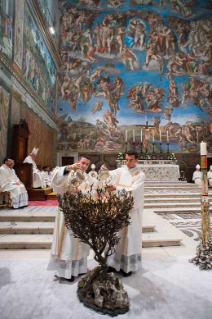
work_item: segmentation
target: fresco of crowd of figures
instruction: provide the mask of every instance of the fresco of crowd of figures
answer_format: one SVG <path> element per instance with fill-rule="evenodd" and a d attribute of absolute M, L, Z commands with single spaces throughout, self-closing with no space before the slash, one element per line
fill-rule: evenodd
<path fill-rule="evenodd" d="M 171 150 L 178 152 L 199 152 L 199 144 L 202 139 L 208 142 L 209 150 L 212 152 L 212 1 L 184 0 L 133 0 L 129 1 L 121 0 L 85 0 L 73 1 L 63 0 L 61 4 L 61 28 L 60 51 L 62 62 L 62 69 L 59 75 L 59 90 L 58 111 L 60 130 L 58 150 L 84 150 L 98 152 L 120 151 L 124 150 L 127 137 L 128 147 L 132 147 L 133 139 L 133 129 L 136 149 L 140 149 L 141 130 L 146 121 L 155 128 L 147 130 L 142 130 L 144 146 L 151 150 L 153 140 L 159 145 L 160 137 L 165 149 L 168 135 Z"/>

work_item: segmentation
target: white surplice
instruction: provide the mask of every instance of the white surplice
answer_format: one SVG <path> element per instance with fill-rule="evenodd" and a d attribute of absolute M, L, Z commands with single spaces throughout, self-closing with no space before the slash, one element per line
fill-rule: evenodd
<path fill-rule="evenodd" d="M 197 169 L 193 174 L 192 180 L 193 180 L 196 185 L 201 186 L 202 179 L 202 175 L 201 171 L 197 171 Z"/>
<path fill-rule="evenodd" d="M 129 169 L 126 167 L 125 167 L 109 172 L 113 180 L 112 184 L 116 186 L 116 194 L 118 195 L 121 190 L 125 190 L 131 193 L 134 199 L 134 206 L 130 213 L 131 220 L 131 224 L 123 229 L 117 235 L 121 238 L 118 245 L 115 248 L 115 253 L 108 258 L 108 264 L 114 268 L 118 271 L 122 270 L 127 273 L 131 271 L 138 271 L 141 267 L 142 238 L 142 216 L 144 200 L 144 185 L 145 175 L 140 169 L 136 167 Z"/>
<path fill-rule="evenodd" d="M 88 174 L 89 176 L 93 178 L 98 179 L 98 173 L 95 171 L 91 170 Z"/>
<path fill-rule="evenodd" d="M 56 217 L 54 231 L 50 262 L 49 261 L 48 270 L 57 270 L 57 276 L 69 279 L 73 276 L 78 276 L 78 274 L 87 272 L 87 257 L 88 257 L 90 248 L 87 244 L 80 242 L 80 239 L 74 237 L 72 231 L 66 228 L 65 223 L 64 216 L 62 212 L 59 207 L 58 212 Z M 53 173 L 52 184 L 53 190 L 58 194 L 64 194 L 67 190 L 69 180 L 73 171 L 66 175 L 64 175 L 64 171 L 65 167 L 56 167 Z M 90 190 L 90 185 L 92 181 L 88 175 L 84 172 L 85 180 L 78 188 L 85 194 Z"/>
<path fill-rule="evenodd" d="M 212 171 L 211 170 L 207 172 L 207 176 L 209 184 L 209 186 L 212 186 Z"/>
<path fill-rule="evenodd" d="M 15 208 L 23 207 L 28 205 L 28 195 L 25 187 L 24 184 L 16 185 L 15 183 L 20 181 L 17 175 L 16 174 L 14 169 L 10 169 L 6 164 L 3 164 L 0 168 L 0 190 L 3 192 L 10 192 L 10 196 L 12 201 L 12 207 Z"/>
<path fill-rule="evenodd" d="M 30 155 L 25 158 L 24 163 L 28 163 L 32 164 L 33 168 L 33 188 L 37 188 L 42 187 L 40 188 L 45 188 L 47 187 L 45 177 L 45 176 L 41 174 L 43 173 L 39 171 L 35 162 Z"/>

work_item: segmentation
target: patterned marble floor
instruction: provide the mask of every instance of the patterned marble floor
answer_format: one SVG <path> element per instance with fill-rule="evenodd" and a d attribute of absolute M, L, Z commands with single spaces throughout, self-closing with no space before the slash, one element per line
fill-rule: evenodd
<path fill-rule="evenodd" d="M 202 232 L 201 229 L 201 213 L 195 212 L 188 212 L 190 213 L 171 214 L 173 213 L 166 214 L 168 213 L 160 214 L 158 215 L 162 217 L 162 218 L 167 219 L 171 224 L 179 229 L 187 235 L 196 241 L 199 241 L 201 237 Z M 212 237 L 212 214 L 210 214 L 210 233 Z"/>

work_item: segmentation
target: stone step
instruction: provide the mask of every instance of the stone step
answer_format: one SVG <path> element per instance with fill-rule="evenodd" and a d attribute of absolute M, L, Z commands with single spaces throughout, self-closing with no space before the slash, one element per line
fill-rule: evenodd
<path fill-rule="evenodd" d="M 193 202 L 189 203 L 183 203 L 185 202 L 179 203 L 175 203 L 177 202 L 171 203 L 167 203 L 164 202 L 160 203 L 156 203 L 144 204 L 144 208 L 149 209 L 162 208 L 183 208 L 183 209 L 195 207 L 193 208 L 199 208 L 201 206 L 201 202 L 197 203 Z"/>
<path fill-rule="evenodd" d="M 54 228 L 54 222 L 0 222 L 0 234 L 49 234 L 53 234 Z M 156 226 L 152 225 L 143 225 L 142 229 L 143 233 L 152 232 L 154 232 Z"/>
<path fill-rule="evenodd" d="M 188 193 L 190 192 L 182 193 L 158 193 L 151 192 L 153 193 L 146 193 L 144 194 L 144 198 L 145 200 L 150 198 L 151 199 L 158 198 L 166 200 L 168 198 L 189 198 L 201 198 L 201 193 Z M 210 194 L 209 198 L 212 199 L 212 197 Z"/>
<path fill-rule="evenodd" d="M 175 204 L 184 203 L 201 203 L 201 199 L 200 197 L 188 198 L 189 197 L 182 198 L 178 197 L 180 198 L 147 198 L 147 199 L 145 198 L 144 202 L 145 204 L 158 203 L 164 204 L 167 203 L 177 203 Z M 212 199 L 211 200 L 212 202 Z"/>
<path fill-rule="evenodd" d="M 165 213 L 170 214 L 168 213 L 175 214 L 179 214 L 184 213 L 182 214 L 189 213 L 201 213 L 201 208 L 199 205 L 199 208 L 194 208 L 190 207 L 192 208 L 187 207 L 181 208 L 156 208 L 154 209 L 154 213 L 159 214 L 167 214 Z M 211 209 L 212 207 L 209 208 L 211 212 Z"/>
<path fill-rule="evenodd" d="M 54 228 L 54 222 L 0 222 L 0 234 L 53 234 Z"/>
<path fill-rule="evenodd" d="M 185 187 L 177 186 L 175 187 L 171 185 L 172 186 L 168 185 L 166 186 L 160 185 L 162 186 L 158 186 L 152 185 L 154 186 L 144 186 L 144 190 L 155 190 L 159 191 L 162 190 L 175 191 L 179 190 L 184 191 L 189 191 L 193 192 L 194 191 L 198 192 L 199 190 L 201 193 L 201 188 L 199 187 Z"/>
<path fill-rule="evenodd" d="M 33 235 L 32 234 L 26 235 L 11 234 L 9 235 L 5 235 L 0 237 L 0 249 L 50 249 L 51 247 L 53 235 L 49 234 L 45 234 Z M 154 233 L 149 234 L 144 232 L 143 237 L 143 247 L 159 247 L 172 246 L 176 246 L 180 245 L 181 239 L 173 238 L 163 238 L 158 235 L 154 236 Z"/>
<path fill-rule="evenodd" d="M 28 222 L 32 221 L 45 222 L 51 222 L 55 220 L 55 217 L 56 213 L 54 209 L 53 208 L 52 212 L 37 211 L 35 212 L 19 210 L 10 210 L 9 212 L 5 210 L 6 211 L 2 210 L 0 212 L 0 222 L 5 221 L 15 222 L 22 221 Z"/>
<path fill-rule="evenodd" d="M 144 185 L 145 189 L 147 187 L 157 187 L 161 188 L 166 187 L 176 188 L 189 189 L 198 189 L 201 187 L 194 184 L 182 184 L 184 185 L 176 184 L 172 184 L 166 183 L 168 184 L 162 183 L 157 184 L 151 183 L 145 183 Z"/>
<path fill-rule="evenodd" d="M 191 185 L 196 185 L 193 183 L 189 183 L 186 181 L 168 181 L 152 180 L 147 180 L 149 179 L 145 180 L 145 184 L 149 184 L 147 183 L 154 184 L 175 184 L 184 185 L 182 184 Z"/>

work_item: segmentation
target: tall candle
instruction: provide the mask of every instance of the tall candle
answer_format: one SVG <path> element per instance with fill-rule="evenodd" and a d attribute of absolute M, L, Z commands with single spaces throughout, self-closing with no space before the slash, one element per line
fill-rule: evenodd
<path fill-rule="evenodd" d="M 127 129 L 125 132 L 125 141 L 127 144 Z"/>
<path fill-rule="evenodd" d="M 207 155 L 207 144 L 205 142 L 201 142 L 200 145 L 200 155 Z"/>
<path fill-rule="evenodd" d="M 159 131 L 160 135 L 160 143 L 162 139 L 161 138 L 161 130 Z"/>
<path fill-rule="evenodd" d="M 141 130 L 141 144 L 142 142 L 142 128 Z"/>
<path fill-rule="evenodd" d="M 133 144 L 135 141 L 135 130 L 133 128 Z"/>
<path fill-rule="evenodd" d="M 167 132 L 167 142 L 169 142 L 169 138 L 168 129 Z"/>
<path fill-rule="evenodd" d="M 154 129 L 153 131 L 153 143 L 154 141 Z"/>

